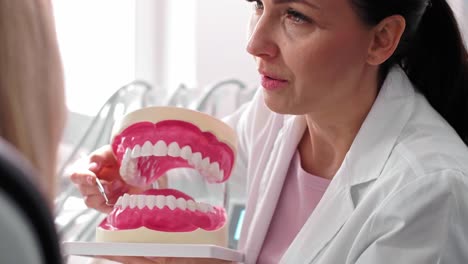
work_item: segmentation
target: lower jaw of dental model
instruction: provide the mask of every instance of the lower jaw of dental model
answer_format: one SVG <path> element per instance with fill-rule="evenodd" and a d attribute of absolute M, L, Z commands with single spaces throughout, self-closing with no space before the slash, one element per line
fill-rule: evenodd
<path fill-rule="evenodd" d="M 127 183 L 140 187 L 150 185 L 172 168 L 194 168 L 210 183 L 222 183 L 228 179 L 234 166 L 236 149 L 236 139 L 234 131 L 221 121 L 205 114 L 185 109 L 170 107 L 150 107 L 133 112 L 125 116 L 121 123 L 114 126 L 112 145 L 113 151 L 120 165 L 120 174 Z M 226 246 L 227 240 L 227 224 L 225 208 L 196 201 L 188 195 L 176 189 L 151 189 L 139 195 L 125 194 L 119 198 L 112 211 L 97 229 L 96 240 L 102 242 L 137 242 L 211 244 Z"/>

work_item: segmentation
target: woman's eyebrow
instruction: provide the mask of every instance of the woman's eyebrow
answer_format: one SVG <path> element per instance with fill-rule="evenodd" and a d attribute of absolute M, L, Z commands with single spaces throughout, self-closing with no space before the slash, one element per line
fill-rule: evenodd
<path fill-rule="evenodd" d="M 315 9 L 316 9 L 320 10 L 320 6 L 315 3 L 312 2 L 307 0 L 273 0 L 273 4 L 291 3 L 293 2 L 306 4 L 307 5 Z"/>

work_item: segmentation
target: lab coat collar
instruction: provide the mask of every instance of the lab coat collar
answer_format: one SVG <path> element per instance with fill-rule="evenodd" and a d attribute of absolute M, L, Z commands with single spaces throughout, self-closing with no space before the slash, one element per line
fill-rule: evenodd
<path fill-rule="evenodd" d="M 322 199 L 282 258 L 281 263 L 311 263 L 320 252 L 336 234 L 352 213 L 357 202 L 352 200 L 351 189 L 355 185 L 376 179 L 380 174 L 402 130 L 408 121 L 412 112 L 414 103 L 414 90 L 410 82 L 401 68 L 395 66 L 388 75 L 371 110 L 365 120 L 342 164 L 329 186 Z"/>
<path fill-rule="evenodd" d="M 263 173 L 260 181 L 256 184 L 258 191 L 252 191 L 249 195 L 249 204 L 253 203 L 257 203 L 250 225 L 246 230 L 250 230 L 245 244 L 249 246 L 242 249 L 245 251 L 245 263 L 255 263 L 261 249 L 279 198 L 281 193 L 283 184 L 292 158 L 297 148 L 297 146 L 306 128 L 306 123 L 304 118 L 300 116 L 282 116 L 279 121 L 282 125 L 275 140 L 269 159 Z"/>
<path fill-rule="evenodd" d="M 407 123 L 414 109 L 415 92 L 413 87 L 407 76 L 400 67 L 394 67 L 389 73 L 381 89 L 371 110 L 366 118 L 350 148 L 345 158 L 344 166 L 346 166 L 346 170 L 340 170 L 341 173 L 335 176 L 343 185 L 352 186 L 375 179 L 379 176 L 383 168 L 403 129 Z"/>

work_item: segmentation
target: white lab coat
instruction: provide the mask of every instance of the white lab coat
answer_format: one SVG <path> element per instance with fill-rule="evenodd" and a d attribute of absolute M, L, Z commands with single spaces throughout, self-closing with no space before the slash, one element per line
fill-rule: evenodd
<path fill-rule="evenodd" d="M 468 149 L 450 126 L 436 113 L 423 96 L 416 92 L 405 74 L 399 67 L 395 67 L 389 74 L 372 108 L 355 139 L 340 168 L 331 182 L 322 199 L 282 258 L 280 263 L 300 263 L 341 264 L 351 263 L 366 264 L 409 263 L 413 264 L 444 263 L 468 263 Z M 237 131 L 239 136 L 239 152 L 235 174 L 231 180 L 245 180 L 247 185 L 247 206 L 243 228 L 241 234 L 240 249 L 245 252 L 245 263 L 255 263 L 259 254 L 278 200 L 290 161 L 306 128 L 304 117 L 275 114 L 266 108 L 260 91 L 254 99 L 227 120 Z"/>

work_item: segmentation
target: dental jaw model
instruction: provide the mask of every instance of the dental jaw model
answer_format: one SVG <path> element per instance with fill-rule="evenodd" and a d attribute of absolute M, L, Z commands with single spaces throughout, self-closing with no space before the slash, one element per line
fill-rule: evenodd
<path fill-rule="evenodd" d="M 114 127 L 112 138 L 112 149 L 120 165 L 120 175 L 128 184 L 140 187 L 149 186 L 165 175 L 169 170 L 177 168 L 192 168 L 198 171 L 209 184 L 221 184 L 229 178 L 234 165 L 236 153 L 236 136 L 231 128 L 219 120 L 205 114 L 186 109 L 171 107 L 148 107 L 128 114 Z M 164 187 L 159 189 L 150 189 L 141 194 L 135 195 L 125 194 L 118 199 L 112 211 L 96 229 L 96 242 L 126 242 L 192 244 L 211 244 L 225 247 L 227 243 L 227 216 L 224 207 L 196 201 L 189 195 L 179 190 Z"/>

